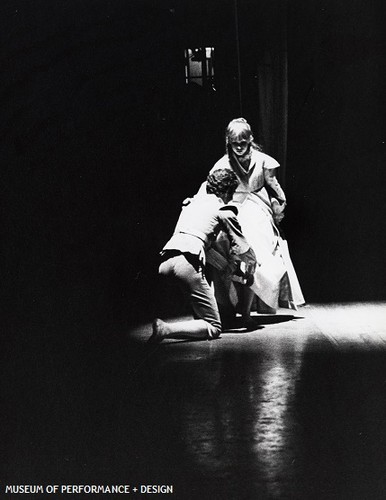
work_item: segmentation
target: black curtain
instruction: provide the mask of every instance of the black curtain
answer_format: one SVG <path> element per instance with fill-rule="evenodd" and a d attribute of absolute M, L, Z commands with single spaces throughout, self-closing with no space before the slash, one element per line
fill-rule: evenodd
<path fill-rule="evenodd" d="M 240 65 L 241 112 L 252 125 L 255 133 L 255 139 L 263 146 L 263 151 L 272 156 L 279 161 L 281 167 L 278 171 L 278 177 L 284 187 L 285 181 L 287 146 L 288 89 L 287 62 L 287 3 L 282 1 L 262 1 L 257 5 L 247 1 L 235 0 L 236 45 L 238 45 L 238 54 Z"/>

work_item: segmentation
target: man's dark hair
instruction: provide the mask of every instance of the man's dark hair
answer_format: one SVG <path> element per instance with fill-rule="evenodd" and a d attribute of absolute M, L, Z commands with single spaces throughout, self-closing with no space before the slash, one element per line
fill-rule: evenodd
<path fill-rule="evenodd" d="M 207 177 L 207 181 L 206 190 L 208 194 L 214 194 L 219 197 L 226 193 L 234 193 L 239 183 L 238 179 L 233 171 L 229 169 L 218 169 L 213 172 Z"/>

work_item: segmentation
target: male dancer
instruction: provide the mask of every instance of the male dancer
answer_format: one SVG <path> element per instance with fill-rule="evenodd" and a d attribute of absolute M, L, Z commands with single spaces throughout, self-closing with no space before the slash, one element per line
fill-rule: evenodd
<path fill-rule="evenodd" d="M 171 323 L 167 323 L 157 318 L 153 323 L 153 333 L 149 339 L 150 343 L 158 343 L 167 338 L 174 338 L 189 337 L 197 339 L 213 339 L 218 338 L 222 330 L 220 315 L 213 291 L 204 275 L 205 261 L 205 254 L 221 229 L 225 233 L 229 241 L 231 258 L 236 263 L 244 262 L 248 272 L 247 281 L 253 274 L 256 261 L 253 251 L 243 235 L 236 216 L 237 208 L 227 204 L 232 198 L 238 183 L 236 175 L 230 169 L 218 169 L 210 174 L 207 179 L 206 193 L 193 199 L 190 204 L 183 208 L 179 218 L 173 235 L 161 251 L 162 261 L 158 273 L 176 279 L 188 295 L 196 319 Z"/>

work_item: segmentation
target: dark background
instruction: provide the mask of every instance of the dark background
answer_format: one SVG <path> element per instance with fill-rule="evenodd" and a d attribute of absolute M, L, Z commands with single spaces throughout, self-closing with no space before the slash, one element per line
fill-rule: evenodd
<path fill-rule="evenodd" d="M 384 228 L 385 157 L 383 0 L 341 0 L 238 1 L 238 10 L 242 99 L 240 104 L 234 1 L 225 1 L 22 0 L 1 2 L 0 7 L 0 65 L 1 247 L 3 331 L 1 378 L 3 385 L 2 418 L 4 461 L 9 464 L 6 477 L 23 481 L 52 481 L 84 479 L 82 466 L 94 453 L 109 449 L 109 426 L 116 402 L 108 393 L 112 387 L 125 392 L 121 376 L 129 358 L 126 334 L 135 322 L 150 321 L 160 308 L 156 257 L 173 229 L 183 198 L 194 193 L 224 149 L 223 132 L 228 121 L 243 113 L 268 152 L 286 166 L 281 176 L 289 202 L 283 227 L 307 302 L 371 301 L 385 299 Z M 286 156 L 274 135 L 265 138 L 260 127 L 261 106 L 255 78 L 266 62 L 264 53 L 280 54 L 285 33 L 288 58 L 288 140 Z M 183 50 L 195 46 L 215 46 L 216 93 L 185 86 Z M 101 470 L 95 470 L 93 479 L 101 477 Z"/>
<path fill-rule="evenodd" d="M 134 318 L 152 303 L 157 254 L 173 228 L 183 198 L 194 193 L 215 161 L 223 154 L 223 131 L 228 120 L 240 114 L 234 2 L 66 1 L 1 2 L 1 141 L 3 306 L 19 321 L 111 322 Z M 288 54 L 288 152 L 285 158 L 275 145 L 265 151 L 287 166 L 284 182 L 289 201 L 284 227 L 292 256 L 307 302 L 384 299 L 384 227 L 385 145 L 382 1 L 330 1 L 252 2 L 245 0 L 238 3 L 242 82 L 242 113 L 251 122 L 259 141 L 259 104 L 253 82 L 265 49 L 279 50 L 274 45 L 281 36 L 285 14 Z M 202 45 L 215 47 L 216 93 L 184 85 L 183 48 Z"/>

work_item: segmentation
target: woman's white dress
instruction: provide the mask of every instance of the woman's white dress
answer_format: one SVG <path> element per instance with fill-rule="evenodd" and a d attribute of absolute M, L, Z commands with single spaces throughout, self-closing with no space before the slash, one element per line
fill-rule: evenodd
<path fill-rule="evenodd" d="M 239 179 L 239 185 L 231 202 L 239 208 L 238 218 L 244 235 L 255 252 L 258 264 L 254 277 L 254 282 L 251 287 L 255 293 L 264 303 L 273 308 L 283 307 L 293 309 L 304 303 L 304 297 L 290 257 L 286 240 L 282 238 L 278 229 L 274 222 L 270 199 L 266 188 L 263 168 L 268 169 L 275 169 L 279 166 L 278 162 L 268 155 L 254 149 L 253 148 L 248 172 L 241 169 L 236 170 L 231 167 L 227 154 L 223 156 L 214 166 L 211 171 L 221 168 L 232 169 Z"/>

